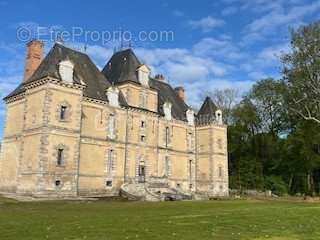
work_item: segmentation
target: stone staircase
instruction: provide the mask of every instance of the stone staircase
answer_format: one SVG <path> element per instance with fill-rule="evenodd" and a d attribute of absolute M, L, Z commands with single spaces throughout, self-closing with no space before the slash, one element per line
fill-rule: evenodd
<path fill-rule="evenodd" d="M 168 182 L 166 178 L 157 178 L 153 177 L 147 180 L 149 181 L 145 183 L 126 183 L 121 186 L 120 195 L 125 198 L 131 200 L 153 201 L 184 200 L 188 199 L 192 199 L 192 195 L 184 193 L 176 189 L 170 188 Z"/>

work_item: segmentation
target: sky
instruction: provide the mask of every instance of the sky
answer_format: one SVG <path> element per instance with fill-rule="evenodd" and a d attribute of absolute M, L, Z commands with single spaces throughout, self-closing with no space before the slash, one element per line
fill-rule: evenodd
<path fill-rule="evenodd" d="M 306 0 L 207 0 L 190 1 L 166 0 L 151 1 L 144 0 L 128 1 L 124 0 L 120 1 L 78 1 L 74 0 L 62 1 L 32 1 L 0 0 L 0 95 L 1 99 L 7 95 L 22 81 L 25 55 L 25 45 L 29 40 L 36 38 L 44 41 L 46 54 L 56 41 L 62 41 L 67 46 L 87 53 L 101 70 L 114 51 L 130 46 L 142 62 L 150 66 L 153 75 L 160 73 L 174 86 L 185 86 L 187 103 L 198 108 L 206 93 L 215 89 L 236 88 L 240 94 L 245 94 L 257 80 L 269 77 L 279 78 L 281 73 L 281 63 L 279 59 L 281 54 L 290 51 L 290 37 L 289 30 L 320 19 L 320 1 Z M 0 102 L 0 140 L 2 136 L 5 113 L 5 105 Z"/>

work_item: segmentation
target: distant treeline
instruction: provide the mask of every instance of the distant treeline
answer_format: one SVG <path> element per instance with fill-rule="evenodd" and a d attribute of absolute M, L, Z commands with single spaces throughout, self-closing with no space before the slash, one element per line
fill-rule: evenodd
<path fill-rule="evenodd" d="M 230 188 L 243 190 L 250 189 L 264 190 L 268 189 L 279 195 L 288 194 L 319 195 L 320 191 L 320 22 L 316 22 L 291 31 L 291 49 L 289 53 L 282 53 L 281 61 L 283 65 L 280 79 L 263 79 L 257 82 L 245 96 L 238 100 L 237 91 L 233 89 L 217 90 L 211 94 L 219 107 L 223 109 L 226 123 L 229 125 L 228 130 L 229 168 L 230 180 Z"/>

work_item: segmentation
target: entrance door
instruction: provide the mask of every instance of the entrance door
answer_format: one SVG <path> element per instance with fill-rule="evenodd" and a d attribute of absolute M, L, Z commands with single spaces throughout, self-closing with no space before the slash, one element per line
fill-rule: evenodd
<path fill-rule="evenodd" d="M 143 165 L 139 165 L 139 173 L 138 171 L 139 178 L 139 182 L 145 182 L 145 166 Z"/>

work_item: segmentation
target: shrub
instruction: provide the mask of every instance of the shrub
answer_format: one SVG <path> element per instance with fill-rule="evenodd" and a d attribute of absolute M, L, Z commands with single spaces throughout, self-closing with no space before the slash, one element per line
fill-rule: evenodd
<path fill-rule="evenodd" d="M 286 183 L 285 183 L 281 177 L 277 176 L 269 176 L 265 178 L 265 189 L 270 190 L 275 194 L 279 196 L 282 196 L 287 194 L 288 192 L 288 187 Z"/>

